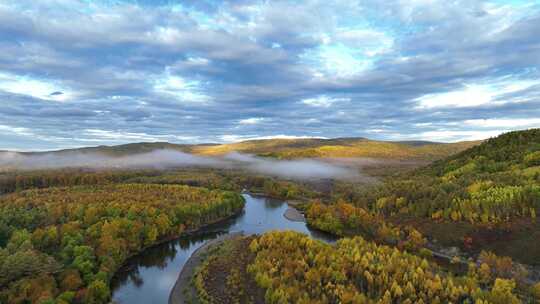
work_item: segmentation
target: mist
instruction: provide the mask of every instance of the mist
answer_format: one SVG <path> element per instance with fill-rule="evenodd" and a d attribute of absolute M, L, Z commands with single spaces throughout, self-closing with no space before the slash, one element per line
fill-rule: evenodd
<path fill-rule="evenodd" d="M 350 168 L 328 163 L 321 160 L 308 159 L 290 160 L 279 160 L 257 157 L 252 155 L 233 152 L 225 156 L 224 159 L 231 160 L 242 165 L 250 171 L 264 174 L 284 177 L 296 179 L 326 179 L 330 178 L 337 179 L 358 177 L 358 173 Z"/>
<path fill-rule="evenodd" d="M 15 170 L 29 170 L 75 168 L 106 169 L 169 169 L 185 167 L 200 167 L 224 169 L 243 169 L 249 172 L 294 179 L 347 179 L 359 176 L 358 171 L 350 167 L 314 159 L 280 160 L 258 157 L 251 155 L 234 152 L 221 157 L 209 157 L 190 154 L 175 150 L 161 149 L 150 152 L 123 156 L 112 156 L 97 152 L 69 152 L 35 153 L 0 152 L 0 171 Z"/>
<path fill-rule="evenodd" d="M 67 152 L 27 154 L 12 152 L 6 152 L 0 155 L 0 167 L 11 169 L 24 170 L 47 169 L 74 168 L 87 168 L 104 169 L 108 168 L 135 169 L 143 168 L 162 169 L 166 169 L 172 167 L 195 166 L 226 166 L 224 162 L 217 159 L 197 156 L 179 151 L 163 149 L 145 153 L 141 153 L 125 156 L 112 156 L 101 153 L 93 152 Z"/>

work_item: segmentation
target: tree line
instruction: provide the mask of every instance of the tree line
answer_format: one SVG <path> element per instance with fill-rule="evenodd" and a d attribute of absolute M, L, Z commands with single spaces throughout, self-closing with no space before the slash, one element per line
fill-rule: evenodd
<path fill-rule="evenodd" d="M 328 205 L 318 202 L 313 202 L 307 207 L 306 216 L 308 224 L 318 229 L 340 236 L 348 236 L 361 235 L 377 242 L 397 246 L 398 248 L 418 251 L 426 244 L 426 240 L 420 232 L 411 226 L 407 226 L 401 227 L 388 222 L 382 217 L 376 214 L 371 213 L 364 209 L 345 202 L 339 202 L 335 204 Z"/>
<path fill-rule="evenodd" d="M 231 215 L 241 210 L 244 204 L 243 198 L 238 193 L 177 185 L 135 184 L 118 184 L 112 185 L 65 187 L 28 190 L 0 197 L 0 303 L 108 303 L 110 296 L 109 283 L 112 276 L 128 257 L 154 244 Z"/>
<path fill-rule="evenodd" d="M 270 196 L 282 199 L 312 198 L 318 196 L 317 192 L 313 191 L 308 185 L 299 181 L 289 181 L 267 176 L 254 174 L 241 170 L 231 170 L 196 168 L 181 168 L 183 169 L 157 170 L 125 170 L 105 169 L 101 170 L 79 169 L 67 169 L 24 171 L 16 171 L 0 173 L 0 194 L 4 194 L 37 188 L 60 187 L 88 185 L 102 185 L 120 183 L 161 184 L 184 185 L 234 191 L 238 192 L 244 189 L 256 192 L 263 192 Z"/>
<path fill-rule="evenodd" d="M 266 290 L 265 303 L 386 303 L 490 303 L 497 304 L 522 303 L 515 291 L 516 284 L 513 279 L 496 278 L 484 279 L 476 264 L 471 263 L 469 271 L 466 275 L 456 276 L 445 271 L 435 264 L 429 262 L 425 259 L 394 247 L 378 245 L 358 237 L 340 239 L 334 246 L 312 239 L 307 236 L 296 232 L 269 232 L 252 241 L 249 249 L 256 254 L 254 261 L 248 268 L 259 286 Z"/>

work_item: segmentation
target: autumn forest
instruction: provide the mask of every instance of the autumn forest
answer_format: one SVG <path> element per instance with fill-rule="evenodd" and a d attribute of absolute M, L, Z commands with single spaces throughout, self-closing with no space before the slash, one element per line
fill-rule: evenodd
<path fill-rule="evenodd" d="M 536 217 L 540 215 L 540 129 L 532 129 L 508 133 L 439 157 L 404 167 L 400 161 L 389 167 L 353 168 L 373 175 L 377 182 L 349 179 L 307 180 L 254 172 L 240 168 L 214 168 L 191 166 L 160 168 L 62 168 L 31 170 L 4 170 L 0 174 L 0 303 L 92 304 L 109 303 L 112 299 L 111 282 L 115 274 L 131 258 L 154 246 L 197 233 L 201 229 L 240 216 L 246 208 L 245 193 L 255 194 L 289 202 L 291 208 L 299 211 L 309 229 L 330 235 L 338 241 L 332 242 L 318 240 L 298 232 L 282 229 L 251 235 L 239 235 L 217 243 L 201 257 L 192 274 L 189 284 L 193 303 L 466 303 L 474 304 L 540 303 L 540 227 Z M 294 148 L 295 153 L 280 152 L 282 162 L 306 158 Z M 262 149 L 259 157 L 272 159 L 277 157 Z"/>

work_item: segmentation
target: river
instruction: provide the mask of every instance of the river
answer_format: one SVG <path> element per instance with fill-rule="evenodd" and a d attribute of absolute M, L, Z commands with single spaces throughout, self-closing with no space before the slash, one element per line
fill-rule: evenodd
<path fill-rule="evenodd" d="M 112 283 L 113 301 L 120 304 L 155 303 L 167 304 L 170 293 L 184 264 L 194 251 L 206 242 L 223 234 L 242 231 L 246 234 L 260 234 L 270 230 L 293 230 L 307 234 L 314 238 L 328 242 L 332 242 L 336 239 L 330 235 L 308 228 L 306 223 L 291 221 L 285 218 L 284 214 L 288 207 L 285 201 L 247 194 L 243 194 L 246 204 L 243 212 L 237 216 L 226 221 L 208 227 L 195 235 L 187 236 L 147 249 L 140 254 L 130 259 L 114 277 Z"/>

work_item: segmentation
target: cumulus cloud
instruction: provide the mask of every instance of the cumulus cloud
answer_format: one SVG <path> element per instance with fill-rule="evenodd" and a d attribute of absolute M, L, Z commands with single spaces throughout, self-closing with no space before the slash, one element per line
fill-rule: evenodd
<path fill-rule="evenodd" d="M 318 137 L 373 136 L 378 139 L 399 139 L 417 138 L 450 126 L 455 135 L 444 137 L 453 140 L 466 139 L 484 127 L 460 122 L 481 119 L 525 120 L 540 117 L 540 35 L 540 4 L 533 1 L 466 0 L 454 1 L 376 1 L 318 0 L 295 3 L 288 1 L 187 1 L 170 5 L 168 1 L 45 1 L 4 1 L 0 6 L 0 120 L 5 128 L 0 133 L 1 149 L 10 147 L 23 150 L 50 149 L 86 145 L 90 142 L 108 144 L 124 142 L 139 133 L 142 137 L 179 142 L 216 142 L 234 138 L 267 137 L 281 134 Z M 90 134 L 85 130 L 103 130 L 119 137 Z M 257 119 L 262 117 L 271 119 L 255 132 Z M 8 133 L 8 129 L 25 130 L 24 134 Z M 506 131 L 502 127 L 492 131 Z"/>

